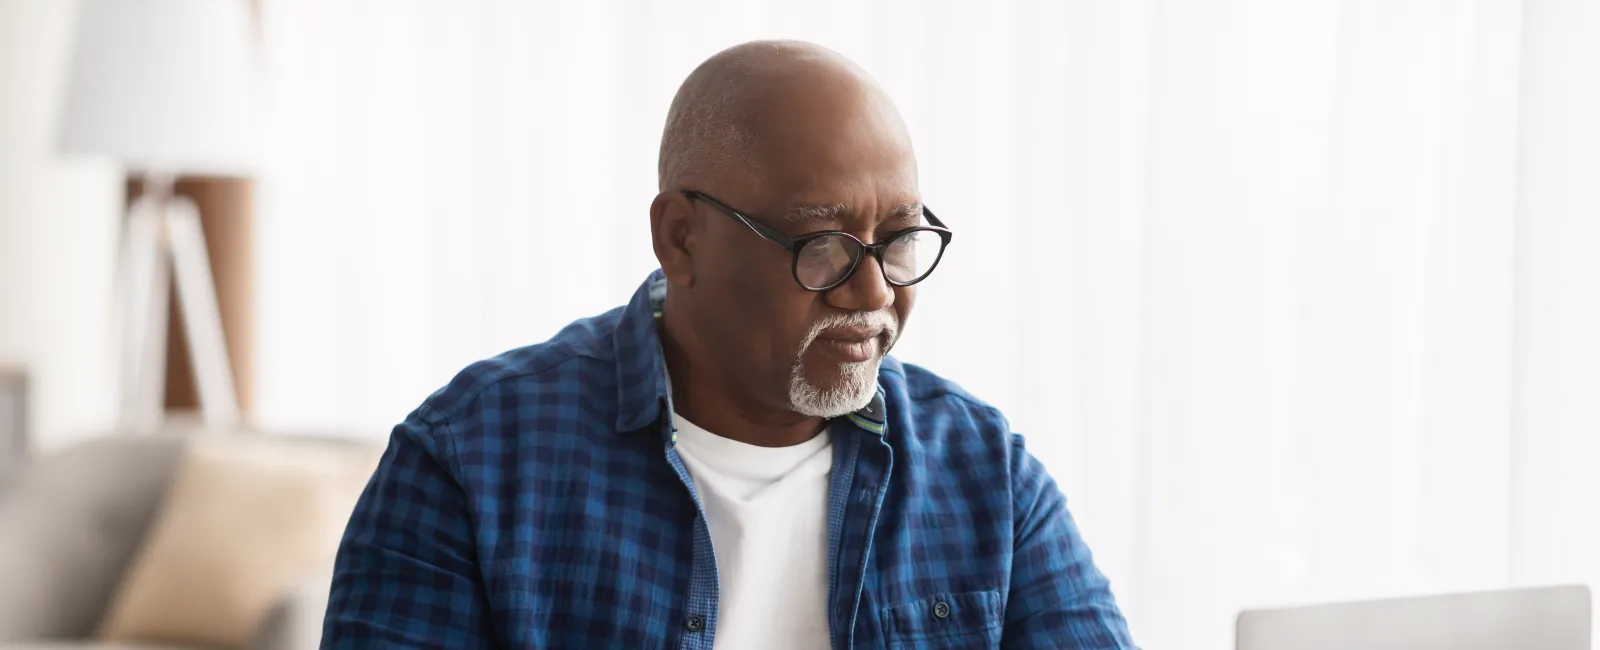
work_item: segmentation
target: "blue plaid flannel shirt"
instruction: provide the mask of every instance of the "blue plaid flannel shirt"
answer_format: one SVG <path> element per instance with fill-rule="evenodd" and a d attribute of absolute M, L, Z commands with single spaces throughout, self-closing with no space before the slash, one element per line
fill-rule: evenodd
<path fill-rule="evenodd" d="M 711 650 L 718 628 L 718 586 L 711 539 L 689 476 L 676 449 L 655 322 L 664 285 L 657 270 L 625 307 L 571 324 L 551 340 L 471 365 L 394 428 L 381 463 L 358 501 L 340 545 L 324 625 L 323 648 L 672 648 Z M 997 410 L 923 369 L 887 358 L 880 371 L 878 396 L 866 409 L 834 421 L 835 453 L 829 498 L 829 628 L 832 648 L 1134 648 L 1104 576 L 1097 570 L 1054 482 Z"/>

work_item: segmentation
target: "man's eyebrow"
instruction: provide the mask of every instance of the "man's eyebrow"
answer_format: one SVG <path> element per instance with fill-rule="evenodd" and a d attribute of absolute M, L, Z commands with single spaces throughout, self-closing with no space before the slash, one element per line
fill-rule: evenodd
<path fill-rule="evenodd" d="M 897 206 L 889 212 L 888 219 L 891 221 L 904 219 L 909 220 L 920 220 L 923 212 L 923 206 L 919 203 L 917 204 L 904 204 Z"/>
<path fill-rule="evenodd" d="M 805 204 L 792 206 L 785 213 L 786 220 L 794 222 L 837 220 L 843 215 L 850 211 L 850 206 L 840 203 L 833 204 L 819 204 L 809 205 Z"/>
<path fill-rule="evenodd" d="M 830 204 L 798 205 L 790 207 L 785 214 L 785 218 L 791 222 L 838 220 L 843 215 L 851 211 L 850 206 L 840 203 Z M 922 204 L 904 204 L 897 206 L 889 212 L 887 221 L 912 219 L 920 219 L 923 211 Z"/>

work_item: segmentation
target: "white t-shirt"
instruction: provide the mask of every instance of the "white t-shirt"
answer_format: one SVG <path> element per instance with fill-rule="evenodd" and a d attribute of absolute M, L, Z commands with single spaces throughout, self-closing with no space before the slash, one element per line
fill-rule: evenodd
<path fill-rule="evenodd" d="M 831 439 L 826 431 L 801 444 L 780 448 L 754 446 L 715 435 L 674 413 L 678 451 L 689 472 L 703 506 L 717 565 L 719 588 L 719 605 L 714 647 L 718 650 L 804 650 L 829 648 L 827 613 L 828 582 L 826 513 L 832 457 Z"/>

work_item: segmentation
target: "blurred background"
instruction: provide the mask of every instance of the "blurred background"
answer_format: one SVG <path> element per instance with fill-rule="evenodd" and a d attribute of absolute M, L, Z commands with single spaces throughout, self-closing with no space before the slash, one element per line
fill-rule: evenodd
<path fill-rule="evenodd" d="M 0 480 L 78 448 L 175 428 L 242 428 L 284 438 L 335 437 L 381 447 L 390 427 L 468 362 L 547 338 L 569 321 L 618 306 L 655 266 L 647 226 L 660 132 L 675 87 L 706 56 L 745 39 L 798 37 L 832 47 L 870 70 L 898 103 L 918 149 L 923 197 L 958 234 L 895 355 L 948 376 L 1002 409 L 1059 480 L 1140 641 L 1147 648 L 1229 649 L 1241 608 L 1600 579 L 1600 120 L 1600 3 L 1593 0 L 1141 0 L 536 2 L 520 0 L 0 0 L 0 391 Z M 136 198 L 171 194 L 196 209 L 151 211 Z"/>

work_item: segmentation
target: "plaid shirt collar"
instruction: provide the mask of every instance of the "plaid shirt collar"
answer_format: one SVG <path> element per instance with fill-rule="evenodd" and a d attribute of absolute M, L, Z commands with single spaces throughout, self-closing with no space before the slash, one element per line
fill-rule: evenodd
<path fill-rule="evenodd" d="M 662 271 L 656 270 L 641 284 L 625 307 L 613 335 L 617 384 L 617 399 L 616 432 L 631 432 L 643 429 L 657 422 L 665 409 L 670 408 L 670 396 L 667 389 L 664 357 L 655 328 L 666 294 L 666 279 Z M 885 433 L 886 418 L 884 392 L 881 383 L 872 401 L 865 407 L 844 417 L 863 430 L 881 436 Z"/>

